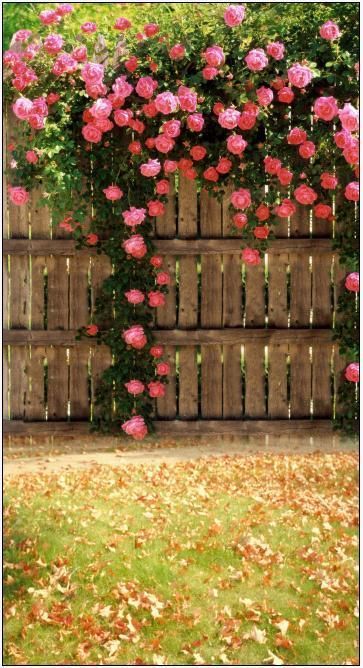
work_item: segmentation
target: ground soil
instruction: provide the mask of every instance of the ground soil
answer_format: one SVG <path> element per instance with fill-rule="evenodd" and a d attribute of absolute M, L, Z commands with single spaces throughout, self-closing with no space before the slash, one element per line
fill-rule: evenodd
<path fill-rule="evenodd" d="M 191 460 L 203 457 L 232 455 L 247 456 L 265 453 L 288 454 L 306 454 L 316 452 L 326 453 L 357 450 L 357 443 L 336 434 L 310 436 L 300 435 L 233 437 L 209 436 L 194 438 L 151 438 L 141 443 L 129 440 L 91 435 L 70 437 L 51 437 L 39 439 L 19 437 L 8 437 L 4 446 L 3 471 L 5 476 L 27 473 L 53 472 L 80 469 L 96 464 L 115 466 L 129 464 L 155 464 Z"/>

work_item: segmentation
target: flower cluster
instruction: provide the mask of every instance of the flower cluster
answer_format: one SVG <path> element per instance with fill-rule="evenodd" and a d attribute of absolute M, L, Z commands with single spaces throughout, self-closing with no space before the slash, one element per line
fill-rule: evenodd
<path fill-rule="evenodd" d="M 79 166 L 79 184 L 84 173 L 92 182 L 87 194 L 92 196 L 94 213 L 90 229 L 85 230 L 85 209 L 81 204 L 83 195 L 74 180 L 67 190 L 49 186 L 55 210 L 66 213 L 60 223 L 80 241 L 103 249 L 119 269 L 105 282 L 105 293 L 112 302 L 113 322 L 103 329 L 101 319 L 111 317 L 106 303 L 99 305 L 97 324 L 92 322 L 84 332 L 110 344 L 117 362 L 103 380 L 110 390 L 125 432 L 138 439 L 147 433 L 153 398 L 164 397 L 168 363 L 160 360 L 162 347 L 152 345 L 151 327 L 154 309 L 165 306 L 165 295 L 172 278 L 162 268 L 162 259 L 154 254 L 150 237 L 155 218 L 163 216 L 175 173 L 183 176 L 218 198 L 233 183 L 230 201 L 232 231 L 242 230 L 241 262 L 256 266 L 275 223 L 293 216 L 301 204 L 317 218 L 334 224 L 337 198 L 354 207 L 358 199 L 358 111 L 343 91 L 325 86 L 332 52 L 342 35 L 339 26 L 330 20 L 319 26 L 317 39 L 321 44 L 323 74 L 314 62 L 296 56 L 284 42 L 276 39 L 253 45 L 236 61 L 247 17 L 244 5 L 229 5 L 221 14 L 216 36 L 196 49 L 180 32 L 172 36 L 163 34 L 158 23 L 148 23 L 134 36 L 130 20 L 119 16 L 112 29 L 124 33 L 125 47 L 116 67 L 104 65 L 91 56 L 90 40 L 99 30 L 91 20 L 79 26 L 80 34 L 73 41 L 55 31 L 73 8 L 68 3 L 39 13 L 40 24 L 47 27 L 45 37 L 23 29 L 14 36 L 17 47 L 4 53 L 4 64 L 13 89 L 21 93 L 12 104 L 13 113 L 26 125 L 29 140 L 23 157 L 24 169 L 17 169 L 17 182 L 8 188 L 12 204 L 25 205 L 36 174 L 51 179 L 49 164 L 64 166 L 67 147 L 49 151 L 49 136 L 59 143 L 60 132 L 66 133 Z M 357 281 L 351 273 L 345 287 L 356 292 Z M 99 241 L 107 228 L 112 234 L 106 242 Z M 130 361 L 121 373 L 121 361 L 127 354 Z M 349 381 L 357 377 L 348 368 L 345 376 Z M 60 202 L 66 191 L 70 201 Z"/>

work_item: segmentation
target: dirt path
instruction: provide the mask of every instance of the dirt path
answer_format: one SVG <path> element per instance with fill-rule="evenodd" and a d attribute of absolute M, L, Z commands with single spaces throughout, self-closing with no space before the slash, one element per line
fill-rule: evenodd
<path fill-rule="evenodd" d="M 335 435 L 320 437 L 268 437 L 240 439 L 216 439 L 212 442 L 208 439 L 193 442 L 189 441 L 175 447 L 167 447 L 167 443 L 158 442 L 153 449 L 142 446 L 138 449 L 132 449 L 133 443 L 128 450 L 111 448 L 97 450 L 83 446 L 81 452 L 61 452 L 47 449 L 35 451 L 29 451 L 29 457 L 23 450 L 17 455 L 6 455 L 4 459 L 4 476 L 10 476 L 27 473 L 45 473 L 70 470 L 81 470 L 94 464 L 112 466 L 116 466 L 128 464 L 149 464 L 172 463 L 189 460 L 194 460 L 203 457 L 232 455 L 247 456 L 265 453 L 286 454 L 306 454 L 316 452 L 326 452 L 353 451 L 358 448 L 353 442 L 344 440 Z"/>

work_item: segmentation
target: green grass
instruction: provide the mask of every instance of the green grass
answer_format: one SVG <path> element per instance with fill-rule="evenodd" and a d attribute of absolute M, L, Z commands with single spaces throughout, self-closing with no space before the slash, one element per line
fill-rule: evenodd
<path fill-rule="evenodd" d="M 229 457 L 168 465 L 111 468 L 96 466 L 80 472 L 41 475 L 25 474 L 11 479 L 6 486 L 5 620 L 5 664 L 199 664 L 260 664 L 272 654 L 285 664 L 302 665 L 316 664 L 337 665 L 357 661 L 357 537 L 356 458 L 354 454 L 318 455 L 300 456 L 266 455 L 241 458 Z M 284 635 L 276 625 L 286 621 L 290 623 Z"/>

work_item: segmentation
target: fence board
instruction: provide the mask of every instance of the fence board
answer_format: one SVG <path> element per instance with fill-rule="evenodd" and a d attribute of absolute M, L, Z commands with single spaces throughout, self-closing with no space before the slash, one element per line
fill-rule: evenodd
<path fill-rule="evenodd" d="M 52 347 L 47 349 L 48 369 L 48 391 L 47 395 L 48 401 L 48 420 L 66 420 L 68 416 L 69 384 L 69 368 L 67 358 L 67 349 L 60 347 Z"/>
<path fill-rule="evenodd" d="M 278 255 L 268 255 L 268 325 L 272 327 L 279 327 L 283 328 L 288 326 L 288 313 L 287 290 L 287 280 L 288 254 L 282 253 Z"/>
<path fill-rule="evenodd" d="M 166 346 L 164 350 L 164 357 L 170 365 L 170 373 L 168 377 L 168 382 L 166 385 L 165 397 L 158 399 L 156 403 L 157 407 L 157 416 L 164 418 L 175 418 L 177 413 L 176 390 L 176 385 L 175 352 L 175 347 Z"/>
<path fill-rule="evenodd" d="M 287 391 L 287 364 L 288 346 L 286 345 L 279 345 L 269 346 L 268 352 L 269 356 L 268 375 L 268 414 L 270 418 L 282 418 L 287 419 L 289 410 Z"/>
<path fill-rule="evenodd" d="M 332 417 L 332 407 L 331 376 L 331 369 L 332 347 L 322 347 L 317 344 L 313 345 L 312 370 L 312 386 L 313 408 L 313 414 L 322 417 Z"/>
<path fill-rule="evenodd" d="M 290 305 L 290 309 L 291 327 L 310 327 L 311 296 L 311 276 L 309 260 L 308 256 L 295 253 L 290 255 L 291 298 Z"/>
<path fill-rule="evenodd" d="M 29 354 L 27 364 L 27 373 L 28 381 L 25 405 L 25 419 L 30 421 L 33 420 L 45 420 L 46 413 L 45 408 L 44 365 L 47 355 L 46 347 L 35 347 L 33 346 L 29 348 Z"/>
<path fill-rule="evenodd" d="M 69 353 L 70 389 L 70 413 L 71 419 L 89 419 L 90 415 L 89 378 L 89 372 L 88 367 L 90 351 L 88 346 L 83 346 L 78 349 L 70 349 Z"/>
<path fill-rule="evenodd" d="M 56 329 L 67 330 L 69 327 L 69 279 L 67 263 L 67 258 L 51 256 L 47 258 L 48 290 L 48 311 L 47 315 L 48 323 L 48 330 Z"/>
<path fill-rule="evenodd" d="M 198 380 L 197 349 L 194 347 L 181 347 L 179 351 L 179 394 L 178 413 L 181 419 L 189 419 L 198 417 Z"/>
<path fill-rule="evenodd" d="M 332 323 L 331 283 L 331 277 L 332 257 L 328 255 L 319 258 L 313 257 L 312 272 L 312 297 L 313 319 L 313 326 L 318 327 L 330 327 Z"/>
<path fill-rule="evenodd" d="M 311 207 L 304 205 L 297 203 L 299 202 L 294 201 L 296 207 L 296 211 L 294 215 L 290 217 L 290 237 L 310 237 L 310 213 Z"/>
<path fill-rule="evenodd" d="M 28 351 L 27 347 L 20 348 L 16 347 L 12 347 L 10 353 L 10 415 L 11 419 L 24 419 L 25 407 L 25 398 L 27 390 L 27 377 L 26 373 L 27 365 Z"/>
<path fill-rule="evenodd" d="M 261 417 L 265 417 L 266 412 L 265 399 L 265 380 L 264 357 L 264 346 L 258 343 L 249 343 L 245 345 L 245 372 L 246 376 L 245 399 L 245 415 L 252 418 Z"/>
<path fill-rule="evenodd" d="M 291 418 L 310 417 L 311 386 L 311 364 L 309 350 L 310 347 L 291 343 L 289 347 L 291 370 Z"/>
<path fill-rule="evenodd" d="M 263 261 L 257 266 L 246 266 L 246 305 L 245 309 L 246 313 L 246 327 L 265 327 L 265 269 Z"/>
<path fill-rule="evenodd" d="M 176 287 L 175 283 L 176 263 L 176 257 L 171 255 L 164 256 L 163 270 L 168 271 L 171 277 L 171 282 L 166 298 L 166 302 L 164 307 L 157 309 L 156 314 L 156 321 L 158 326 L 162 328 L 173 327 L 176 323 Z M 174 238 L 176 234 L 176 211 L 174 181 L 171 178 L 170 185 L 170 191 L 168 196 L 168 200 L 165 206 L 165 215 L 156 218 L 156 235 L 159 237 L 170 238 Z"/>

